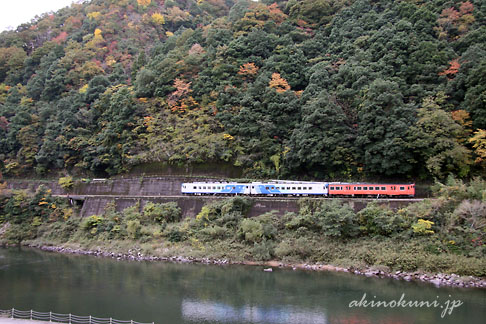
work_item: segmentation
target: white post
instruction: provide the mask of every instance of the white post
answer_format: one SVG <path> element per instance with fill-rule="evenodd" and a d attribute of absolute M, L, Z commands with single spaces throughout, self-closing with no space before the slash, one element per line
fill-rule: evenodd
<path fill-rule="evenodd" d="M 49 322 L 52 322 L 52 313 L 50 310 L 49 315 Z"/>
<path fill-rule="evenodd" d="M 110 322 L 108 323 L 112 324 L 112 318 L 110 316 Z"/>
<path fill-rule="evenodd" d="M 14 317 L 14 313 L 15 309 L 13 307 L 11 311 L 12 312 L 11 315 L 12 320 Z"/>
<path fill-rule="evenodd" d="M 89 317 L 89 324 L 91 324 L 91 314 Z"/>
<path fill-rule="evenodd" d="M 30 318 L 32 321 L 33 317 L 33 310 L 31 310 L 30 313 Z"/>
<path fill-rule="evenodd" d="M 69 324 L 71 324 L 71 314 L 69 314 Z"/>

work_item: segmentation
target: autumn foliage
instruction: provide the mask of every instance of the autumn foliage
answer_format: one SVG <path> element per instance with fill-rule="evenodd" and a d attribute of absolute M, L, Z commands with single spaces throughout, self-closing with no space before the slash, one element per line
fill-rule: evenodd
<path fill-rule="evenodd" d="M 279 73 L 273 73 L 272 75 L 272 79 L 270 80 L 269 85 L 270 88 L 274 88 L 278 93 L 281 93 L 286 91 L 290 89 L 290 86 L 287 81 L 283 78 L 281 76 Z"/>

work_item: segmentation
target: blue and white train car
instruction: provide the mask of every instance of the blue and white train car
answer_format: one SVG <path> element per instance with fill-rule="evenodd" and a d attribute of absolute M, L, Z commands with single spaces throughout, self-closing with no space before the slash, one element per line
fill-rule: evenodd
<path fill-rule="evenodd" d="M 251 195 L 277 196 L 281 195 L 284 196 L 314 196 L 318 195 L 323 196 L 327 196 L 329 184 L 325 182 L 314 182 L 292 181 L 286 181 L 276 180 L 278 181 L 262 182 L 255 182 L 251 183 Z"/>
<path fill-rule="evenodd" d="M 181 194 L 196 195 L 249 195 L 251 190 L 249 183 L 223 182 L 195 182 L 191 183 L 181 183 Z"/>

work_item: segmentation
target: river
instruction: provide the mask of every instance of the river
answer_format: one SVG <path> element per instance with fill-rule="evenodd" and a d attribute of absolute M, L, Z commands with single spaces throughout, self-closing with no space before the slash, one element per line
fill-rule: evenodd
<path fill-rule="evenodd" d="M 44 312 L 68 313 L 160 324 L 197 323 L 351 323 L 486 323 L 486 289 L 438 288 L 430 284 L 389 279 L 370 278 L 343 273 L 298 271 L 276 269 L 272 272 L 264 272 L 263 267 L 249 266 L 226 266 L 125 261 L 88 256 L 55 254 L 32 249 L 0 249 L 0 309 L 34 310 Z M 422 302 L 422 307 L 413 307 L 410 302 Z M 371 307 L 372 302 L 381 302 L 380 307 Z"/>

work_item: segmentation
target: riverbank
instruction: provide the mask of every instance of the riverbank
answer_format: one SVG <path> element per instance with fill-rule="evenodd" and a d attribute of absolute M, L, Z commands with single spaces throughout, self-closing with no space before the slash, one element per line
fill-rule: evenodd
<path fill-rule="evenodd" d="M 102 214 L 79 218 L 73 207 L 45 190 L 38 191 L 34 196 L 21 191 L 3 201 L 4 213 L 0 215 L 0 244 L 21 244 L 57 250 L 70 249 L 82 254 L 104 255 L 123 259 L 160 260 L 222 264 L 252 264 L 300 269 L 341 271 L 363 275 L 429 282 L 438 286 L 485 287 L 486 271 L 486 233 L 482 230 L 485 216 L 481 211 L 486 207 L 486 181 L 478 180 L 467 185 L 459 183 L 437 187 L 437 199 L 424 201 L 396 210 L 373 202 L 357 213 L 349 203 L 339 200 L 326 200 L 300 199 L 298 211 L 285 213 L 271 212 L 249 217 L 248 212 L 254 202 L 243 197 L 237 197 L 209 202 L 203 206 L 195 218 L 185 216 L 175 202 L 137 204 L 118 211 L 113 204 L 107 206 Z"/>
<path fill-rule="evenodd" d="M 486 279 L 479 278 L 471 276 L 461 276 L 454 274 L 450 274 L 438 273 L 434 274 L 417 271 L 412 272 L 400 271 L 391 272 L 371 267 L 363 269 L 356 269 L 352 267 L 341 267 L 327 264 L 293 263 L 286 263 L 278 261 L 238 261 L 226 259 L 200 258 L 180 256 L 172 256 L 164 257 L 143 255 L 139 249 L 133 249 L 128 251 L 128 253 L 117 253 L 101 250 L 103 249 L 91 250 L 58 246 L 49 246 L 30 244 L 27 246 L 49 252 L 69 254 L 88 255 L 98 257 L 105 257 L 120 260 L 162 262 L 191 263 L 210 264 L 223 266 L 226 265 L 247 265 L 264 267 L 263 271 L 271 272 L 273 268 L 291 269 L 295 270 L 345 272 L 368 277 L 387 278 L 409 281 L 419 281 L 432 284 L 437 287 L 446 286 L 468 288 L 486 288 Z"/>

